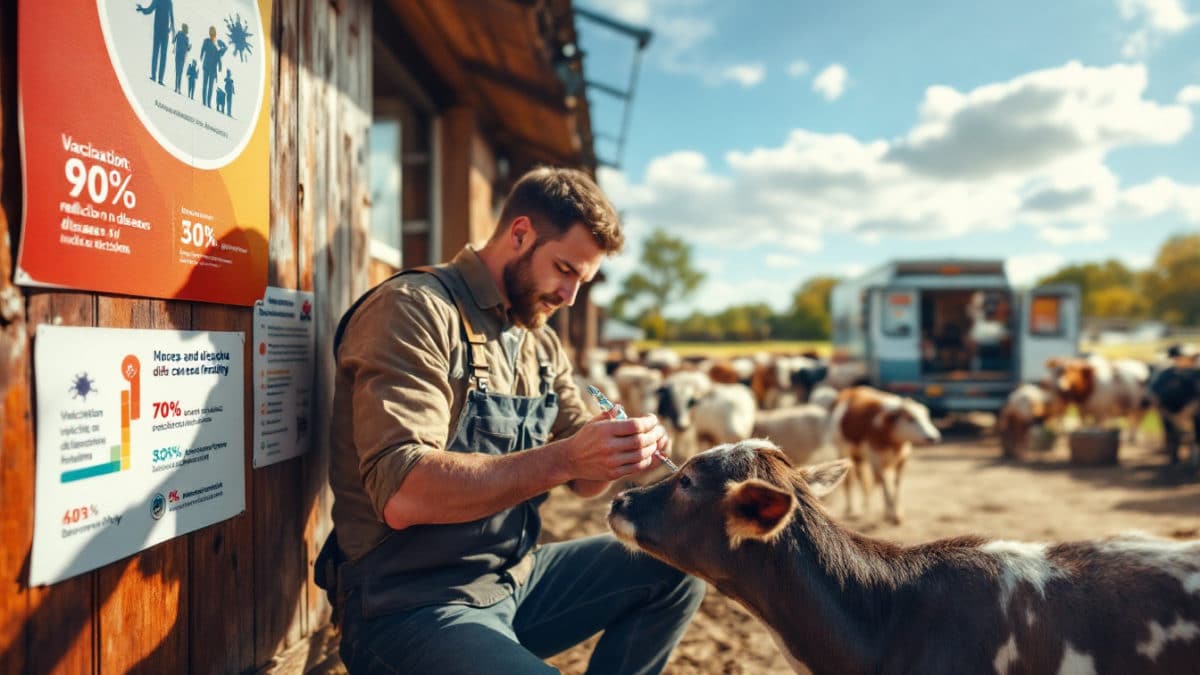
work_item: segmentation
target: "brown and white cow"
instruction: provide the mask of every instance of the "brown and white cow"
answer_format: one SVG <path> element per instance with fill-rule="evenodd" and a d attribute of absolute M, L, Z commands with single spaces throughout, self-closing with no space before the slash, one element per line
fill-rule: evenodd
<path fill-rule="evenodd" d="M 1031 430 L 1035 426 L 1061 417 L 1065 410 L 1065 404 L 1053 386 L 1025 383 L 1011 392 L 997 417 L 996 428 L 1001 440 L 1002 450 L 1005 457 L 1020 458 L 1028 448 Z"/>
<path fill-rule="evenodd" d="M 844 477 L 850 464 L 843 460 L 797 469 L 768 441 L 754 439 L 711 449 L 694 457 L 677 473 L 656 485 L 623 492 L 612 503 L 607 522 L 621 542 L 707 581 L 745 607 L 767 626 L 794 668 L 819 674 L 914 673 L 930 674 L 1009 673 L 1196 673 L 1200 666 L 1200 541 L 1184 542 L 1132 536 L 1066 543 L 1029 543 L 961 537 L 904 547 L 851 532 L 830 517 L 819 499 Z"/>
<path fill-rule="evenodd" d="M 941 441 L 940 432 L 932 425 L 927 408 L 918 402 L 864 386 L 842 390 L 831 414 L 829 427 L 831 440 L 841 456 L 851 461 L 852 470 L 845 489 L 846 516 L 854 516 L 853 500 L 854 482 L 861 484 L 864 514 L 875 479 L 879 482 L 884 494 L 887 517 L 894 523 L 900 523 L 902 519 L 899 497 L 900 476 L 914 444 L 927 445 Z M 863 463 L 870 466 L 870 473 L 864 470 Z"/>
<path fill-rule="evenodd" d="M 1065 401 L 1076 405 L 1085 423 L 1100 425 L 1113 418 L 1124 417 L 1127 423 L 1126 432 L 1129 442 L 1133 442 L 1147 408 L 1144 404 L 1147 383 L 1150 376 L 1150 369 L 1145 363 L 1132 359 L 1108 359 L 1101 355 L 1093 354 L 1085 357 L 1049 359 L 1046 364 L 1056 388 Z"/>

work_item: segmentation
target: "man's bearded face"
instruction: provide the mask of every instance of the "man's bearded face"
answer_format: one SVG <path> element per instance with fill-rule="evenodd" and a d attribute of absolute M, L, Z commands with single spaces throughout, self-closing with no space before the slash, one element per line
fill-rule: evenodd
<path fill-rule="evenodd" d="M 554 312 L 564 303 L 557 293 L 546 293 L 540 290 L 534 268 L 533 256 L 543 242 L 538 241 L 518 258 L 506 264 L 503 272 L 504 290 L 511 304 L 510 314 L 515 324 L 528 329 L 539 329 Z"/>

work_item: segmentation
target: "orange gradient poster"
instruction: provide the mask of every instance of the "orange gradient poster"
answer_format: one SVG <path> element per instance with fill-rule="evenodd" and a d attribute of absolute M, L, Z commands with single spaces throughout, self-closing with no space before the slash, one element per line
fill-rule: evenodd
<path fill-rule="evenodd" d="M 61 287 L 122 294 L 251 306 L 264 295 L 268 264 L 270 76 L 270 0 L 56 0 L 52 2 L 21 2 L 18 9 L 18 78 L 24 186 L 24 215 L 16 280 L 21 285 Z"/>

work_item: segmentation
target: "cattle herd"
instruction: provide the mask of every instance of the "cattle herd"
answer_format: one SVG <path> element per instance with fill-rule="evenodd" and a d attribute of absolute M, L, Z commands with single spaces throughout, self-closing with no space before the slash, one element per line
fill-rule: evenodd
<path fill-rule="evenodd" d="M 613 493 L 607 523 L 621 542 L 706 580 L 751 612 L 766 628 L 797 672 L 860 673 L 1200 673 L 1200 541 L 1173 541 L 1136 533 L 1066 543 L 1031 543 L 966 536 L 904 547 L 853 532 L 828 513 L 821 499 L 843 482 L 847 515 L 854 512 L 855 483 L 861 486 L 863 503 L 875 482 L 883 489 L 886 518 L 900 523 L 899 478 L 913 446 L 939 442 L 940 435 L 921 403 L 862 385 L 813 355 L 687 362 L 667 350 L 652 350 L 638 363 L 621 363 L 586 380 L 614 393 L 630 414 L 658 413 L 672 437 L 671 454 L 682 469 L 672 474 L 651 471 Z M 1154 364 L 1089 355 L 1049 360 L 1044 381 L 1017 387 L 996 419 L 1007 452 L 1021 454 L 1035 426 L 1061 424 L 1069 408 L 1082 425 L 1103 425 L 1125 417 L 1127 437 L 1134 439 L 1143 416 L 1153 408 L 1160 414 L 1173 463 L 1186 450 L 1191 469 L 1200 463 L 1194 440 L 1200 405 L 1200 364 L 1194 351 L 1176 347 Z"/>
<path fill-rule="evenodd" d="M 783 450 L 796 466 L 841 456 L 852 461 L 844 495 L 846 514 L 856 513 L 854 491 L 861 490 L 864 508 L 875 485 L 882 489 L 886 519 L 899 524 L 903 517 L 899 494 L 900 477 L 913 446 L 937 443 L 941 436 L 922 403 L 863 385 L 859 372 L 821 359 L 814 352 L 801 355 L 764 354 L 726 359 L 684 358 L 668 348 L 652 348 L 637 359 L 600 364 L 575 379 L 581 388 L 593 383 L 633 415 L 658 414 L 671 436 L 671 457 L 678 465 L 705 448 L 752 438 L 767 438 Z M 1070 424 L 1098 427 L 1123 421 L 1128 442 L 1135 442 L 1144 415 L 1156 409 L 1163 424 L 1165 446 L 1173 464 L 1186 461 L 1191 469 L 1200 473 L 1200 453 L 1196 446 L 1196 427 L 1200 412 L 1200 350 L 1177 344 L 1152 362 L 1090 354 L 1049 359 L 1042 381 L 1017 386 L 996 418 L 995 427 L 1006 455 L 1018 457 L 1028 451 L 1035 429 L 1062 429 Z M 666 468 L 658 467 L 630 479 L 632 484 L 645 485 L 666 476 Z"/>

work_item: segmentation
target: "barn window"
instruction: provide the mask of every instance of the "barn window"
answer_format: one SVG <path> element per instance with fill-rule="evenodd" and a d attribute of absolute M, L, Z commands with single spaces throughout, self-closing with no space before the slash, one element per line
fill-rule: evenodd
<path fill-rule="evenodd" d="M 434 208 L 434 186 L 435 154 L 433 145 L 436 106 L 406 62 L 398 55 L 390 41 L 377 35 L 374 40 L 373 59 L 373 103 L 370 139 L 370 173 L 372 282 L 376 281 L 402 266 L 413 266 L 440 262 L 440 234 Z"/>

